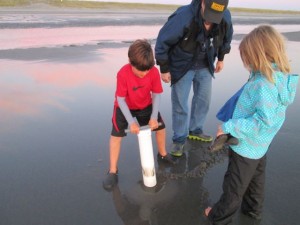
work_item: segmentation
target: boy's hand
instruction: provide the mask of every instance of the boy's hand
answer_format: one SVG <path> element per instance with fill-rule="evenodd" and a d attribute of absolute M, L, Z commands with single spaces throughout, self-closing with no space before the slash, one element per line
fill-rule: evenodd
<path fill-rule="evenodd" d="M 150 120 L 148 124 L 152 131 L 153 130 L 157 128 L 158 128 L 159 124 L 158 126 L 158 121 L 155 119 L 150 119 Z"/>
<path fill-rule="evenodd" d="M 133 122 L 130 126 L 130 132 L 134 134 L 138 134 L 140 130 L 139 125 L 138 124 L 134 122 L 134 124 Z"/>

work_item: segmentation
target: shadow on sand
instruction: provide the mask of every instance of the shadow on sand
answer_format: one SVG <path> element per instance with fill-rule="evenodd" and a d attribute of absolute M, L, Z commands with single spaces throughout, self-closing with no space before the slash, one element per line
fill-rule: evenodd
<path fill-rule="evenodd" d="M 118 184 L 111 192 L 113 201 L 117 214 L 125 225 L 130 225 L 183 225 L 197 225 L 195 224 L 209 225 L 209 222 L 203 213 L 207 206 L 212 204 L 209 199 L 209 192 L 203 186 L 203 180 L 208 169 L 224 161 L 227 155 L 227 148 L 215 153 L 211 153 L 208 149 L 209 143 L 204 143 L 192 141 L 188 141 L 185 146 L 185 153 L 182 157 L 178 158 L 178 163 L 174 166 L 167 166 L 166 164 L 159 162 L 156 174 L 157 180 L 157 185 L 151 188 L 144 186 L 142 179 L 128 191 L 123 191 Z M 254 225 L 260 224 L 260 222 L 238 213 L 233 224 Z"/>

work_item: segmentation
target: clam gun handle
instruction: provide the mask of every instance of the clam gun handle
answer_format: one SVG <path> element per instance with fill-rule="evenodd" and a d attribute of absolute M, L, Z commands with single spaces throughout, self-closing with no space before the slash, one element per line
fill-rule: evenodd
<path fill-rule="evenodd" d="M 144 125 L 146 126 L 142 126 L 141 125 L 140 130 L 145 130 L 150 128 L 149 125 Z M 125 129 L 125 133 L 130 133 L 130 129 Z M 163 124 L 160 122 L 159 121 L 158 126 L 161 126 Z"/>

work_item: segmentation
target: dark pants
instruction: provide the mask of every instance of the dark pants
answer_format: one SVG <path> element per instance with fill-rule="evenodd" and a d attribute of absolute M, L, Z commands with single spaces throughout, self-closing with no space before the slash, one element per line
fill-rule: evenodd
<path fill-rule="evenodd" d="M 128 123 L 120 108 L 114 106 L 114 109 L 112 121 L 113 125 L 111 133 L 112 136 L 118 137 L 122 137 L 126 136 L 125 129 L 128 128 Z M 136 118 L 140 126 L 143 126 L 148 125 L 149 121 L 151 117 L 152 109 L 152 105 L 150 105 L 146 107 L 146 108 L 138 110 L 130 110 L 132 116 Z M 157 121 L 162 124 L 157 128 L 152 131 L 157 131 L 165 128 L 165 125 L 160 113 L 159 111 L 158 113 L 158 117 Z"/>
<path fill-rule="evenodd" d="M 240 205 L 243 213 L 257 219 L 261 219 L 264 196 L 265 173 L 266 161 L 266 155 L 259 159 L 255 160 L 246 158 L 239 155 L 230 149 L 229 150 L 229 159 L 228 168 L 223 181 L 223 193 L 220 199 L 213 207 L 208 216 L 213 225 L 225 225 L 230 223 L 234 215 L 238 210 Z"/>

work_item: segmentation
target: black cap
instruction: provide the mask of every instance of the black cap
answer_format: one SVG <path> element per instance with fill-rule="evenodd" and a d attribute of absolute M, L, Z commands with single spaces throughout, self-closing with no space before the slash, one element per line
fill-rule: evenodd
<path fill-rule="evenodd" d="M 205 7 L 203 15 L 204 20 L 209 22 L 219 24 L 221 21 L 223 17 L 224 12 L 226 9 L 228 5 L 229 0 L 204 0 Z"/>

